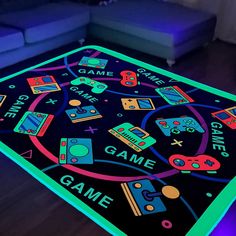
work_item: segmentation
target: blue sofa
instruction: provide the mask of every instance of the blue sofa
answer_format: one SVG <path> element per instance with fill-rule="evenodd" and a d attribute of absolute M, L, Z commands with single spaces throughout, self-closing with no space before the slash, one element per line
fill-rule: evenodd
<path fill-rule="evenodd" d="M 78 40 L 85 38 L 87 33 L 87 26 L 90 20 L 90 14 L 89 7 L 84 4 L 74 3 L 69 1 L 57 2 L 52 2 L 44 0 L 31 1 L 27 0 L 17 0 L 14 2 L 19 4 L 22 1 L 22 6 L 20 9 L 12 0 L 13 4 L 6 5 L 5 11 L 2 5 L 4 1 L 0 0 L 0 8 L 3 12 L 0 15 L 0 68 L 15 64 L 15 63 L 69 43 Z"/>
<path fill-rule="evenodd" d="M 48 0 L 0 0 L 0 68 L 5 67 L 47 51 L 77 40 L 81 40 L 86 37 L 88 28 L 88 34 L 100 38 L 132 48 L 160 57 L 165 58 L 170 66 L 174 64 L 175 60 L 184 54 L 211 41 L 213 36 L 216 22 L 216 18 L 214 15 L 190 9 L 176 4 L 164 2 L 159 0 L 122 0 L 104 7 L 98 6 L 88 6 L 79 2 L 79 0 L 72 1 Z"/>

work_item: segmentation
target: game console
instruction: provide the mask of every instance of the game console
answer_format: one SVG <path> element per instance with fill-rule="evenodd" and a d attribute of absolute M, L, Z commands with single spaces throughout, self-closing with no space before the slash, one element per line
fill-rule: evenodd
<path fill-rule="evenodd" d="M 121 85 L 125 86 L 126 87 L 134 87 L 138 85 L 139 83 L 137 78 L 137 74 L 135 72 L 128 70 L 123 70 L 125 71 L 121 71 L 120 74 L 122 77 L 121 82 L 120 80 Z"/>
<path fill-rule="evenodd" d="M 29 86 L 30 84 L 31 89 L 34 94 L 39 94 L 51 92 L 60 91 L 61 89 L 53 76 L 42 76 L 38 77 L 30 78 L 27 79 Z"/>
<path fill-rule="evenodd" d="M 166 87 L 156 88 L 155 91 L 162 97 L 171 105 L 177 105 L 190 103 L 195 101 L 194 100 L 182 90 L 177 86 L 170 86 Z"/>
<path fill-rule="evenodd" d="M 61 138 L 60 143 L 60 145 L 59 164 L 93 164 L 93 158 L 92 141 L 91 139 L 83 138 Z"/>
<path fill-rule="evenodd" d="M 150 180 L 146 179 L 141 179 L 143 180 L 139 180 L 126 183 L 121 183 L 121 186 L 124 193 L 135 216 L 139 216 L 153 214 L 166 211 L 166 207 L 165 206 L 160 198 L 160 197 L 147 198 L 144 194 L 144 192 L 153 193 L 157 192 L 156 191 L 152 184 Z"/>
<path fill-rule="evenodd" d="M 182 132 L 186 132 L 193 133 L 196 131 L 201 132 L 199 133 L 204 133 L 205 131 L 201 126 L 194 118 L 185 116 L 187 117 L 174 118 L 162 119 L 157 119 L 155 122 L 164 134 L 166 136 L 171 136 L 171 134 L 178 134 Z"/>
<path fill-rule="evenodd" d="M 207 171 L 207 173 L 213 174 L 219 169 L 221 165 L 220 162 L 213 157 L 205 154 L 194 156 L 187 156 L 179 154 L 175 154 L 171 156 L 170 155 L 169 161 L 170 165 L 176 169 L 181 171 L 183 173 L 191 173 L 191 171 Z"/>
<path fill-rule="evenodd" d="M 39 137 L 43 136 L 51 123 L 54 117 L 54 115 L 47 114 L 38 112 L 27 111 L 23 116 L 14 129 L 14 132 L 25 134 L 32 136 L 39 136 Z"/>
<path fill-rule="evenodd" d="M 84 56 L 84 58 L 83 56 L 79 63 L 80 66 L 84 66 L 96 68 L 103 69 L 105 68 L 107 63 L 108 63 L 108 60 L 99 58 L 93 58 Z"/>
<path fill-rule="evenodd" d="M 66 113 L 72 122 L 72 123 L 76 123 L 86 121 L 95 119 L 102 118 L 102 116 L 99 112 L 93 105 L 91 105 L 87 106 L 81 107 L 82 110 L 78 110 L 78 108 L 74 108 L 66 110 Z"/>
<path fill-rule="evenodd" d="M 151 99 L 149 98 L 123 98 L 121 99 L 124 110 L 155 110 L 155 107 Z"/>
<path fill-rule="evenodd" d="M 138 152 L 139 152 L 149 147 L 155 143 L 156 143 L 156 140 L 152 137 L 149 134 L 149 133 L 142 129 L 138 127 L 136 127 L 129 123 L 124 123 L 122 124 L 117 126 L 107 131 L 110 133 L 114 136 L 133 149 Z"/>
<path fill-rule="evenodd" d="M 227 109 L 226 109 L 211 113 L 213 117 L 217 118 L 219 120 L 224 124 L 228 126 L 228 127 L 232 129 L 236 129 L 236 106 L 232 107 L 231 107 Z"/>
<path fill-rule="evenodd" d="M 94 93 L 99 94 L 103 93 L 108 87 L 105 83 L 102 83 L 98 81 L 91 79 L 87 77 L 80 77 L 78 78 L 77 78 L 71 81 L 70 83 L 75 86 L 83 84 L 85 84 L 93 88 L 90 90 Z"/>

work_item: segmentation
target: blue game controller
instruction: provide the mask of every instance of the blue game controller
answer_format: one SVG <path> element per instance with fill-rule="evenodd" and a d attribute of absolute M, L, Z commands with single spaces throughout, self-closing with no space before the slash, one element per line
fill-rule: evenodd
<path fill-rule="evenodd" d="M 171 136 L 171 134 L 178 134 L 182 132 L 186 132 L 193 133 L 196 131 L 201 132 L 199 133 L 204 133 L 205 131 L 201 126 L 194 118 L 185 116 L 187 117 L 174 118 L 164 119 L 158 119 L 157 118 L 156 123 L 165 135 L 166 136 Z"/>

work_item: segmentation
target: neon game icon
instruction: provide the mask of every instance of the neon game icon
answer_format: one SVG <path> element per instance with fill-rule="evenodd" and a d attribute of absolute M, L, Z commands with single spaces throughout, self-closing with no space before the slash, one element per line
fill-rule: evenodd
<path fill-rule="evenodd" d="M 84 56 L 79 63 L 80 66 L 84 66 L 96 68 L 103 69 L 105 68 L 108 61 L 109 60 L 98 58 L 92 58 Z"/>
<path fill-rule="evenodd" d="M 28 78 L 27 80 L 30 86 L 33 93 L 35 94 L 39 94 L 51 92 L 60 91 L 61 89 L 53 76 L 42 76 L 40 77 Z"/>
<path fill-rule="evenodd" d="M 230 128 L 232 129 L 236 129 L 236 106 L 226 109 L 222 110 L 212 113 L 211 113 L 213 117 L 217 118 L 219 120 Z"/>
<path fill-rule="evenodd" d="M 0 95 L 0 107 L 1 107 L 7 96 L 5 95 Z"/>
<path fill-rule="evenodd" d="M 39 136 L 39 137 L 43 136 L 48 128 L 54 117 L 54 115 L 52 115 L 44 113 L 37 112 L 27 111 L 23 116 L 14 129 L 14 132 L 25 134 L 32 136 Z"/>
<path fill-rule="evenodd" d="M 144 130 L 138 127 L 136 127 L 129 123 L 124 123 L 120 125 L 113 128 L 107 131 L 110 133 L 133 149 L 138 152 L 140 152 L 145 149 L 156 143 L 156 140 L 152 137 Z"/>
<path fill-rule="evenodd" d="M 164 98 L 170 105 L 177 105 L 190 103 L 195 101 L 182 90 L 177 86 L 167 86 L 169 87 L 156 88 L 155 91 L 160 94 L 160 96 Z"/>
<path fill-rule="evenodd" d="M 151 99 L 149 98 L 122 98 L 121 100 L 124 110 L 155 110 L 155 107 Z"/>
<path fill-rule="evenodd" d="M 93 157 L 92 144 L 92 140 L 87 138 L 61 138 L 60 142 L 60 146 L 59 163 L 62 164 L 93 164 Z"/>

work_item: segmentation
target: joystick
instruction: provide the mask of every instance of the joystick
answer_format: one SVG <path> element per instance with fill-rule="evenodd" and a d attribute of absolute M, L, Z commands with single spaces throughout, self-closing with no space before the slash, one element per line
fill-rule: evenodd
<path fill-rule="evenodd" d="M 180 193 L 178 189 L 173 186 L 169 186 L 167 185 L 163 187 L 162 186 L 161 192 L 157 192 L 153 186 L 150 180 L 146 179 L 141 179 L 143 180 L 139 180 L 126 183 L 122 183 L 121 186 L 126 197 L 135 216 L 139 216 L 143 215 L 152 214 L 160 212 L 165 212 L 166 208 L 160 197 L 164 196 L 169 199 L 176 199 L 180 197 Z"/>
<path fill-rule="evenodd" d="M 71 109 L 66 110 L 66 112 L 68 116 L 72 122 L 72 123 L 76 123 L 84 121 L 92 120 L 95 119 L 102 118 L 102 116 L 94 106 L 90 105 L 91 106 L 87 106 L 81 107 L 80 104 L 81 106 L 81 101 L 79 100 L 70 100 L 69 103 L 70 105 L 76 107 Z"/>

